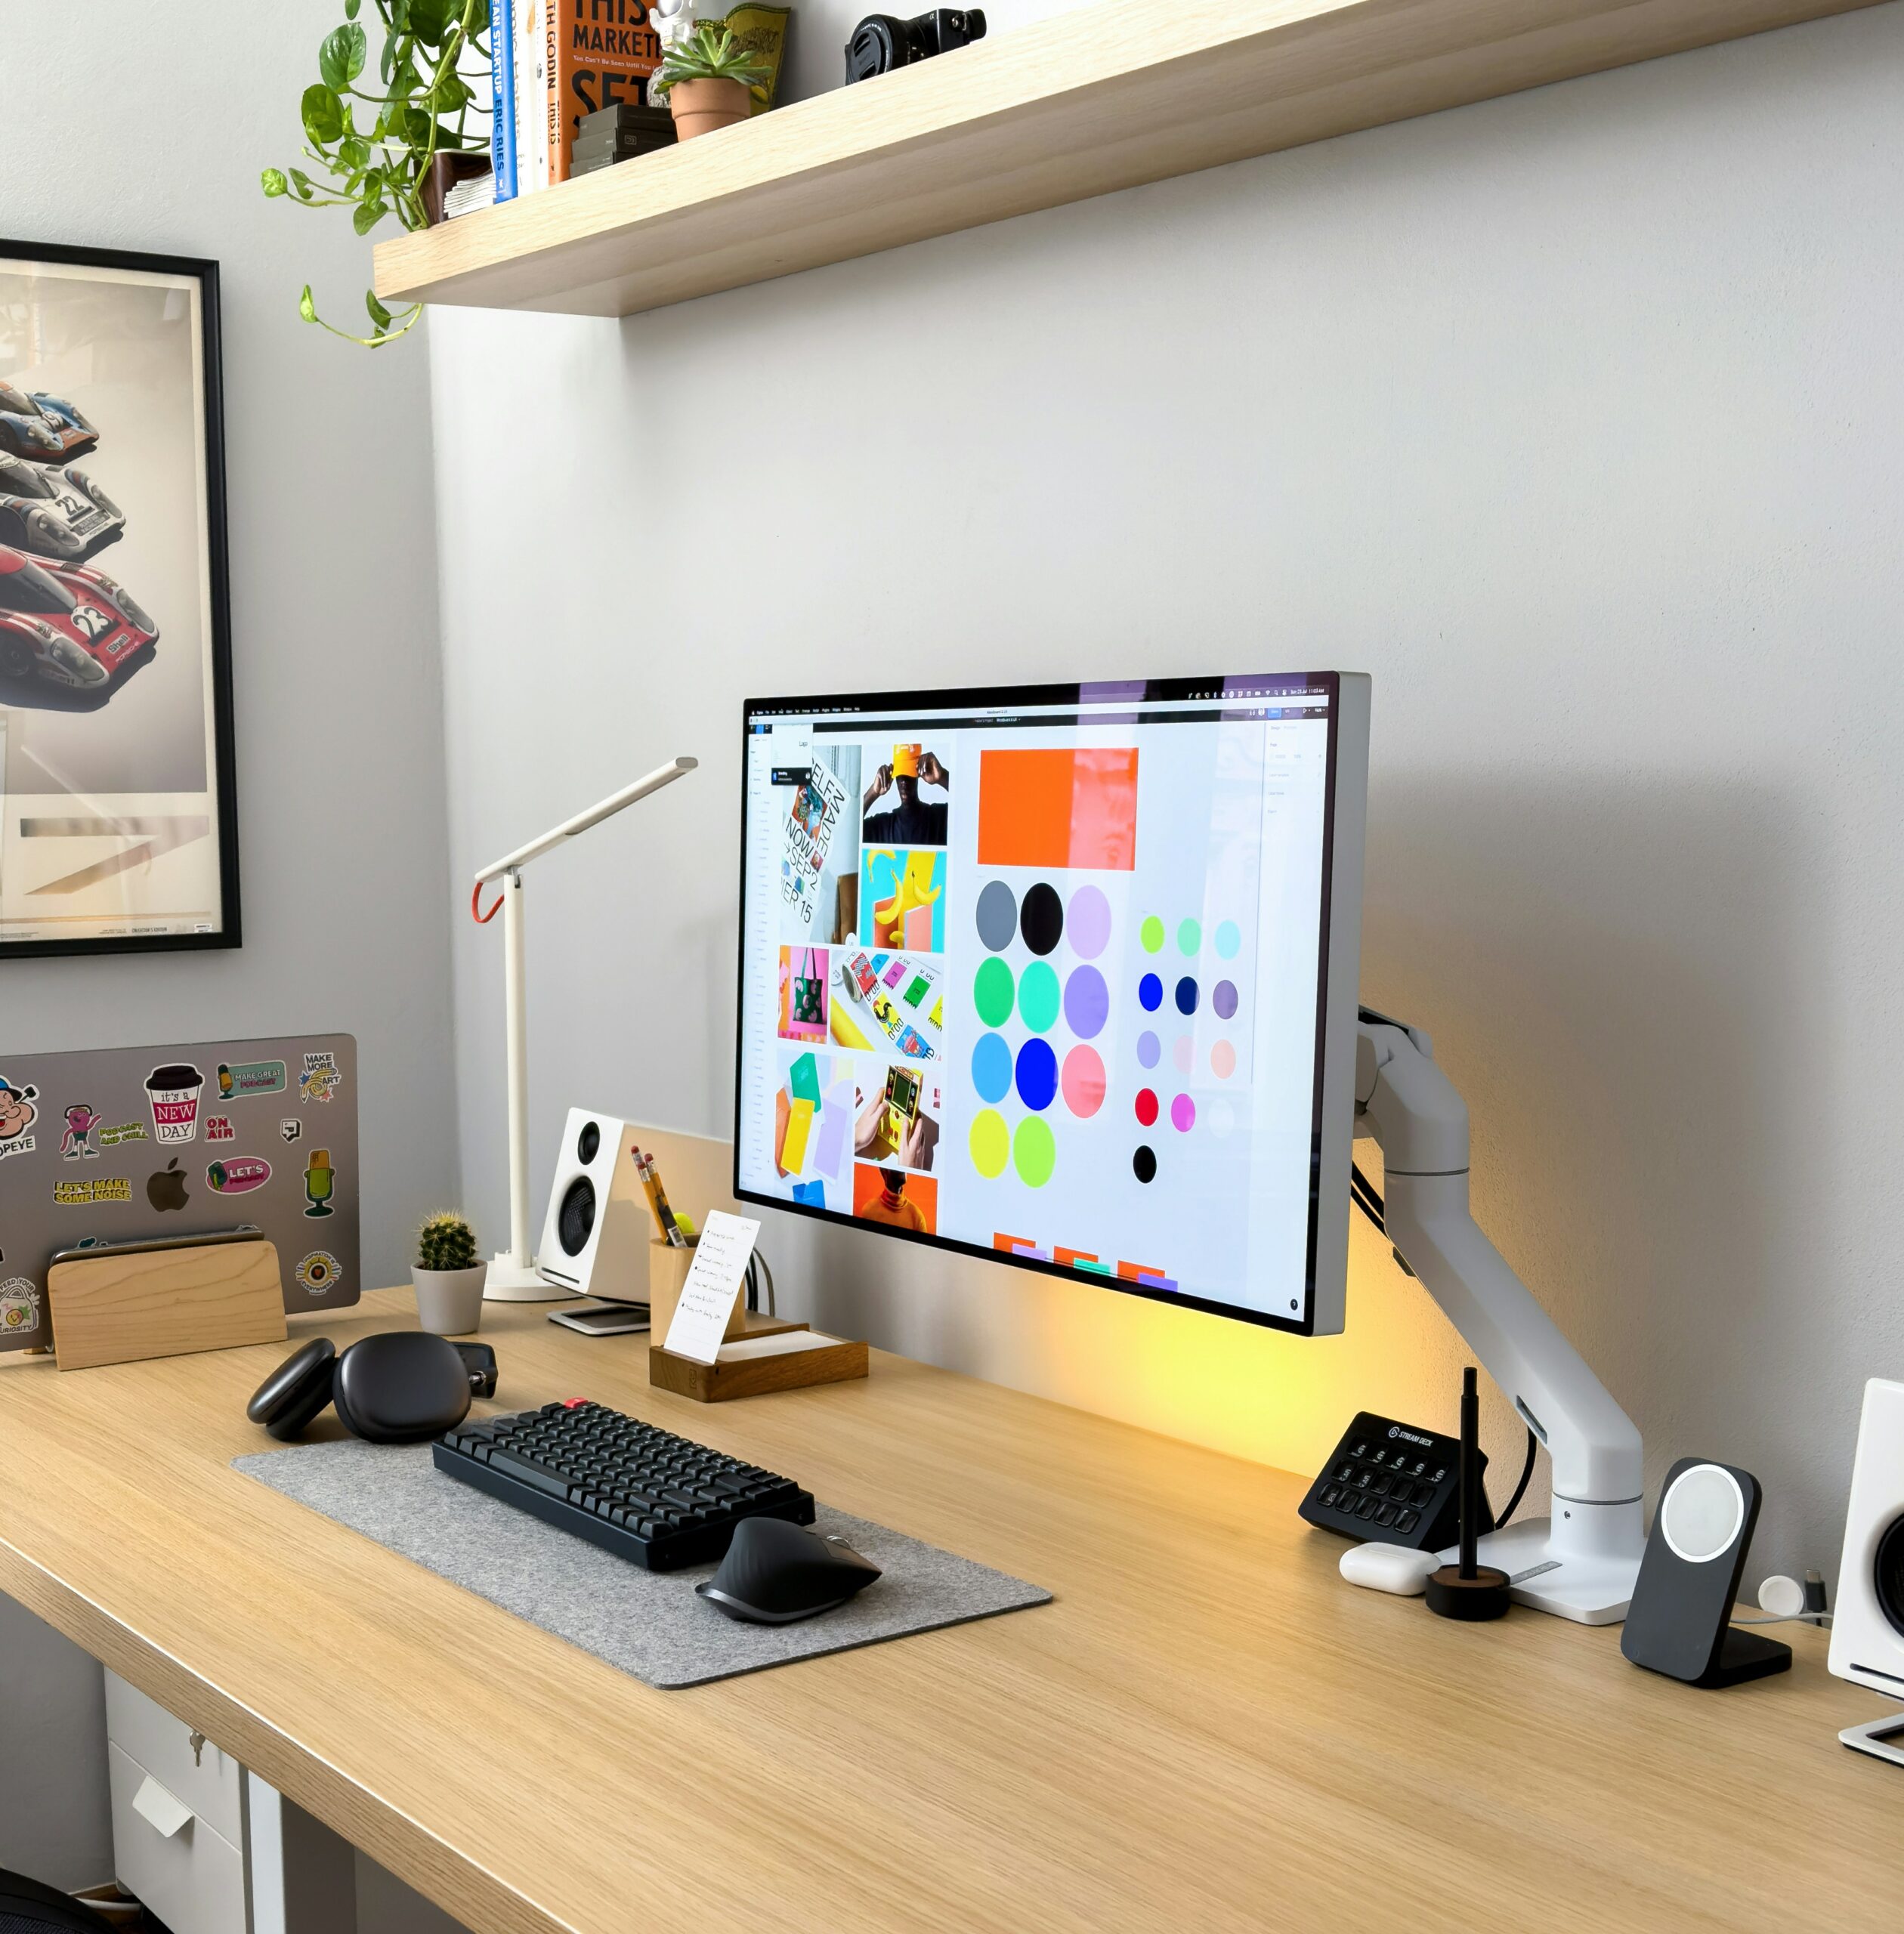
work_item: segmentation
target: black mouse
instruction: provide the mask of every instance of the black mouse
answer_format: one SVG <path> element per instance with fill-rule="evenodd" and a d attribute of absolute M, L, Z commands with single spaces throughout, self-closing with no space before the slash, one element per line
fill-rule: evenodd
<path fill-rule="evenodd" d="M 734 1620 L 765 1624 L 791 1623 L 837 1608 L 882 1575 L 881 1568 L 870 1563 L 838 1535 L 827 1536 L 777 1518 L 755 1516 L 741 1521 L 715 1577 L 697 1586 L 696 1591 Z"/>

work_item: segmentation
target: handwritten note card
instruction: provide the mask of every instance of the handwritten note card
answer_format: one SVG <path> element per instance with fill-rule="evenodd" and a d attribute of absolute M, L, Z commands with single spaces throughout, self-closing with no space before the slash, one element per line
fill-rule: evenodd
<path fill-rule="evenodd" d="M 761 1227 L 759 1220 L 711 1210 L 706 1217 L 691 1268 L 671 1320 L 663 1347 L 669 1352 L 708 1365 L 716 1363 L 724 1333 Z"/>

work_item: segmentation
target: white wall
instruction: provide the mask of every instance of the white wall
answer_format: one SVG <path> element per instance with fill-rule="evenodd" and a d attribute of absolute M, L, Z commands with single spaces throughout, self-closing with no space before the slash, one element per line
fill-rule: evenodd
<path fill-rule="evenodd" d="M 309 280 L 339 312 L 360 307 L 369 255 L 342 217 L 320 218 L 262 200 L 257 171 L 295 152 L 298 103 L 332 11 L 201 0 L 187 9 L 127 0 L 12 0 L 4 25 L 8 104 L 0 116 L 0 236 L 215 257 L 221 261 L 244 947 L 206 956 L 0 963 L 0 1049 L 20 1052 L 303 1030 L 350 1029 L 360 1042 L 366 1269 L 388 1281 L 401 1276 L 408 1225 L 452 1190 L 453 1077 L 444 988 L 450 963 L 426 351 L 420 341 L 373 356 L 323 336 L 297 318 L 298 290 Z M 97 1667 L 16 1608 L 5 1607 L 0 1658 L 0 1859 L 73 1886 L 110 1872 Z"/>
<path fill-rule="evenodd" d="M 1770 1565 L 1834 1564 L 1861 1379 L 1904 1367 L 1888 1202 L 1899 1139 L 1873 1095 L 1900 934 L 1899 452 L 1904 7 L 1892 5 L 1228 168 L 619 323 L 439 311 L 432 319 L 453 860 L 459 874 L 676 750 L 700 756 L 698 776 L 536 869 L 529 883 L 537 1212 L 561 1111 L 573 1101 L 717 1133 L 731 1120 L 739 702 L 755 692 L 1347 664 L 1376 678 L 1365 996 L 1427 1025 L 1473 1111 L 1477 1212 L 1646 1432 L 1652 1485 L 1675 1454 L 1718 1454 L 1756 1469 L 1770 1491 L 1758 1555 Z M 1272 1460 L 1312 1468 L 1357 1401 L 1451 1424 L 1460 1353 L 1445 1326 L 1358 1230 L 1346 1338 L 1309 1345 L 852 1235 L 833 1239 L 801 1299 L 884 1342 Z M 465 1190 L 492 1219 L 504 1209 L 499 936 L 462 925 L 454 948 Z M 496 432 L 499 377 L 545 427 L 527 440 Z M 1511 1463 L 1519 1447 L 1497 1410 L 1489 1441 Z"/>

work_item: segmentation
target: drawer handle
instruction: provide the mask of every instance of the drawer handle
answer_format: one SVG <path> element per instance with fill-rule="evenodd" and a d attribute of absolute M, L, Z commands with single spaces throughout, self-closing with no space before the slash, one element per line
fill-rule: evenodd
<path fill-rule="evenodd" d="M 172 1838 L 194 1817 L 191 1810 L 153 1778 L 147 1775 L 132 1800 L 133 1807 L 163 1838 Z"/>

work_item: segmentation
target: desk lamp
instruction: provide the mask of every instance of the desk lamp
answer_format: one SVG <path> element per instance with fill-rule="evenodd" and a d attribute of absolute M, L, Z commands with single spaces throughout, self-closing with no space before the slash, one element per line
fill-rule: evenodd
<path fill-rule="evenodd" d="M 511 1243 L 508 1252 L 497 1253 L 490 1263 L 484 1290 L 485 1299 L 512 1302 L 552 1300 L 572 1293 L 539 1274 L 530 1253 L 527 1133 L 525 955 L 521 869 L 536 858 L 697 768 L 697 760 L 680 756 L 480 870 L 476 873 L 471 910 L 478 924 L 487 924 L 500 909 L 504 916 Z M 479 910 L 483 885 L 500 879 L 502 894 L 486 913 Z"/>

